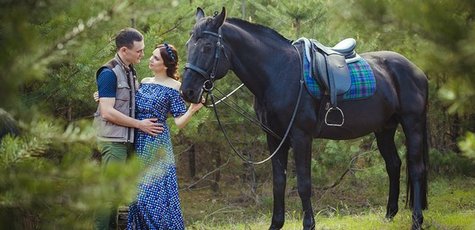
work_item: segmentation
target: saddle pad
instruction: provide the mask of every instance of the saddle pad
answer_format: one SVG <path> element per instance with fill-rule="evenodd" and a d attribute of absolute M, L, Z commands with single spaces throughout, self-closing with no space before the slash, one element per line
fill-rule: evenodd
<path fill-rule="evenodd" d="M 349 100 L 360 99 L 369 97 L 373 95 L 376 89 L 376 83 L 374 75 L 367 61 L 362 58 L 355 62 L 347 64 L 349 69 L 351 77 L 351 85 L 349 90 L 338 98 L 345 100 Z M 310 72 L 310 64 L 307 58 L 303 58 L 304 80 L 306 84 L 307 89 L 312 96 L 319 99 L 323 96 L 323 92 L 316 80 L 312 76 Z"/>

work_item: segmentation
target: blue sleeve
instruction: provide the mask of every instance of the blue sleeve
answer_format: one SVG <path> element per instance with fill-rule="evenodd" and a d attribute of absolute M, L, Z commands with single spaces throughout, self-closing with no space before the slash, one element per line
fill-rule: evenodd
<path fill-rule="evenodd" d="M 107 68 L 103 68 L 103 70 L 102 70 L 97 78 L 97 82 L 99 97 L 107 97 L 111 98 L 112 97 L 116 97 L 117 78 L 116 77 L 113 71 Z"/>
<path fill-rule="evenodd" d="M 174 90 L 173 91 L 171 94 L 171 98 L 170 103 L 171 101 L 170 113 L 171 113 L 173 117 L 178 117 L 184 114 L 187 110 L 185 102 L 178 91 Z"/>

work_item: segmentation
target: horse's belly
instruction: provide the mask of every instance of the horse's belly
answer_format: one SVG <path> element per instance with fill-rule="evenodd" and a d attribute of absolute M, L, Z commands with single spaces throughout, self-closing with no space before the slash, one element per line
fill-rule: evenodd
<path fill-rule="evenodd" d="M 377 130 L 378 129 L 369 129 L 366 127 L 350 127 L 346 126 L 338 127 L 331 127 L 323 125 L 326 126 L 322 128 L 322 132 L 316 137 L 320 138 L 336 140 L 346 140 L 353 139 L 367 135 Z"/>
<path fill-rule="evenodd" d="M 320 134 L 316 133 L 316 137 L 321 138 L 339 140 L 343 140 L 352 139 L 364 136 L 374 132 L 380 130 L 389 125 L 393 122 L 391 118 L 395 112 L 395 108 L 387 103 L 383 103 L 382 99 L 377 97 L 373 97 L 367 100 L 352 101 L 340 103 L 340 107 L 344 115 L 344 119 L 336 119 L 334 123 L 343 123 L 343 126 L 333 126 L 325 124 L 324 115 L 320 118 L 323 119 L 321 123 L 322 125 Z"/>

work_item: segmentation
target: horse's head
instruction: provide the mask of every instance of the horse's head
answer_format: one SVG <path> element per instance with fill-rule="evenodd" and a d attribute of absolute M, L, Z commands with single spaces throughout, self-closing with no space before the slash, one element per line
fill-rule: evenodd
<path fill-rule="evenodd" d="M 192 29 L 191 36 L 186 44 L 187 48 L 187 61 L 185 68 L 181 90 L 185 100 L 194 103 L 198 103 L 201 99 L 203 92 L 208 92 L 212 90 L 214 86 L 214 81 L 223 77 L 230 68 L 230 64 L 225 52 L 221 32 L 221 28 L 226 18 L 226 12 L 224 6 L 222 12 L 218 15 L 211 17 L 206 17 L 202 9 L 198 7 L 196 14 L 196 22 Z"/>

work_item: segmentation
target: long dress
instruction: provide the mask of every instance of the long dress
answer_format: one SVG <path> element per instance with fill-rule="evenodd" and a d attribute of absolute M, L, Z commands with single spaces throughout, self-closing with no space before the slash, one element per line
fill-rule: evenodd
<path fill-rule="evenodd" d="M 129 208 L 128 224 L 127 229 L 139 230 L 152 229 L 184 229 L 184 223 L 179 200 L 177 179 L 175 162 L 169 129 L 166 122 L 169 113 L 174 117 L 180 116 L 186 112 L 186 105 L 178 91 L 172 88 L 157 84 L 145 83 L 141 85 L 136 95 L 136 118 L 141 120 L 147 118 L 158 118 L 158 122 L 163 124 L 164 129 L 162 133 L 155 137 L 138 130 L 136 132 L 135 146 L 138 157 L 144 167 L 144 176 L 139 182 L 137 199 Z"/>

